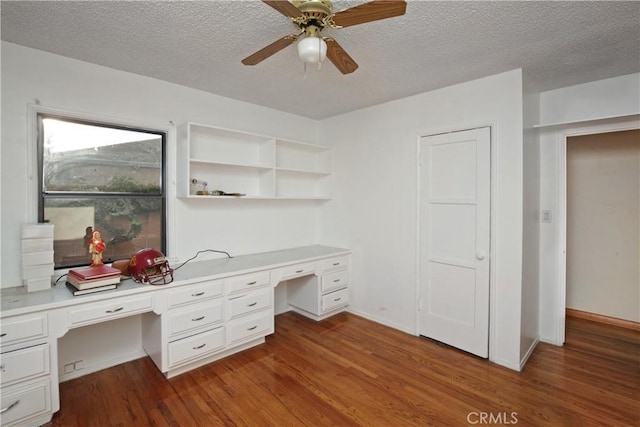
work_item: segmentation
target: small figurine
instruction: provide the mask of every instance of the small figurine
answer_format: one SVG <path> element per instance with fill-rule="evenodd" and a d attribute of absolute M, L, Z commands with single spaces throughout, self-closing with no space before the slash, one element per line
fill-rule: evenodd
<path fill-rule="evenodd" d="M 102 252 L 104 251 L 105 247 L 105 243 L 101 236 L 100 230 L 93 230 L 92 237 L 89 246 L 89 252 L 91 255 L 91 266 L 98 266 L 103 264 Z"/>

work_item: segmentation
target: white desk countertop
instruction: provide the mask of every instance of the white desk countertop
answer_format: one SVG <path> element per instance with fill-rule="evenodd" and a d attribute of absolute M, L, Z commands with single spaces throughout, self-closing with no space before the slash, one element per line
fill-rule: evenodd
<path fill-rule="evenodd" d="M 268 269 L 278 268 L 293 264 L 312 261 L 334 256 L 346 255 L 351 252 L 347 249 L 317 245 L 287 249 L 239 256 L 231 258 L 221 258 L 203 261 L 191 261 L 174 272 L 174 280 L 171 284 L 155 286 L 151 285 L 143 285 L 130 279 L 122 280 L 116 289 L 112 290 L 79 296 L 73 296 L 62 280 L 55 286 L 47 290 L 27 293 L 24 287 L 19 287 L 0 289 L 1 304 L 0 309 L 0 317 L 5 317 L 96 301 L 106 300 L 116 297 L 132 295 L 164 289 L 173 288 L 199 281 L 216 279 Z"/>

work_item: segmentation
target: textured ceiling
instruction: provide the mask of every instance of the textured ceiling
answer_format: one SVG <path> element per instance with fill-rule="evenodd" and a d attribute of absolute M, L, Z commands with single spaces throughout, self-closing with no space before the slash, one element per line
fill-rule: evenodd
<path fill-rule="evenodd" d="M 640 71 L 640 2 L 545 2 L 409 1 L 406 15 L 342 29 L 327 29 L 322 34 L 334 37 L 361 67 L 351 75 L 342 75 L 327 60 L 319 73 L 313 66 L 305 72 L 293 45 L 255 66 L 241 65 L 243 58 L 283 36 L 297 32 L 289 20 L 261 1 L 1 1 L 1 30 L 2 40 L 109 67 L 176 83 L 220 95 L 318 119 L 522 67 L 532 90 L 541 91 Z M 336 12 L 364 2 L 333 1 Z"/>

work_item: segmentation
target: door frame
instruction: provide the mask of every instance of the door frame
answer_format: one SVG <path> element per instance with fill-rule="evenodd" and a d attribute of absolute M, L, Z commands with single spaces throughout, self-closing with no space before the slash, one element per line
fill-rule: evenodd
<path fill-rule="evenodd" d="M 485 122 L 462 124 L 451 127 L 437 128 L 430 128 L 418 133 L 416 140 L 416 225 L 417 230 L 415 243 L 416 253 L 416 269 L 415 274 L 416 278 L 415 289 L 415 335 L 420 336 L 421 286 L 420 264 L 421 254 L 420 248 L 421 244 L 420 240 L 421 230 L 420 226 L 421 210 L 421 183 L 420 174 L 421 138 L 488 127 L 490 131 L 490 209 L 489 264 L 489 335 L 488 339 L 489 349 L 489 360 L 495 360 L 496 314 L 496 299 L 495 284 L 496 264 L 494 247 L 496 240 L 497 183 L 495 178 L 497 174 L 497 147 L 498 128 L 497 121 Z"/>
<path fill-rule="evenodd" d="M 568 138 L 573 137 L 616 132 L 640 129 L 639 115 L 634 118 L 626 117 L 606 119 L 597 119 L 569 125 L 557 132 L 556 136 L 558 156 L 558 227 L 557 244 L 558 266 L 556 286 L 556 298 L 557 306 L 555 323 L 556 335 L 556 345 L 561 346 L 565 343 L 566 317 L 566 294 L 567 290 L 566 273 L 567 227 L 567 146 Z"/>

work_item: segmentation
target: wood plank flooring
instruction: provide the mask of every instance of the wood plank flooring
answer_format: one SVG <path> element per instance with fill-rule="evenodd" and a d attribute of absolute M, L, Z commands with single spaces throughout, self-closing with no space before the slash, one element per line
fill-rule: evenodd
<path fill-rule="evenodd" d="M 521 374 L 427 339 L 415 337 L 350 314 L 341 314 L 322 322 L 312 321 L 290 312 L 276 317 L 276 333 L 268 338 L 265 344 L 168 380 L 163 377 L 149 358 L 143 358 L 60 384 L 61 409 L 54 417 L 51 426 L 422 426 L 452 426 L 494 424 L 528 426 L 640 426 L 640 333 L 578 319 L 567 319 L 567 343 L 563 348 L 540 343 Z"/>

